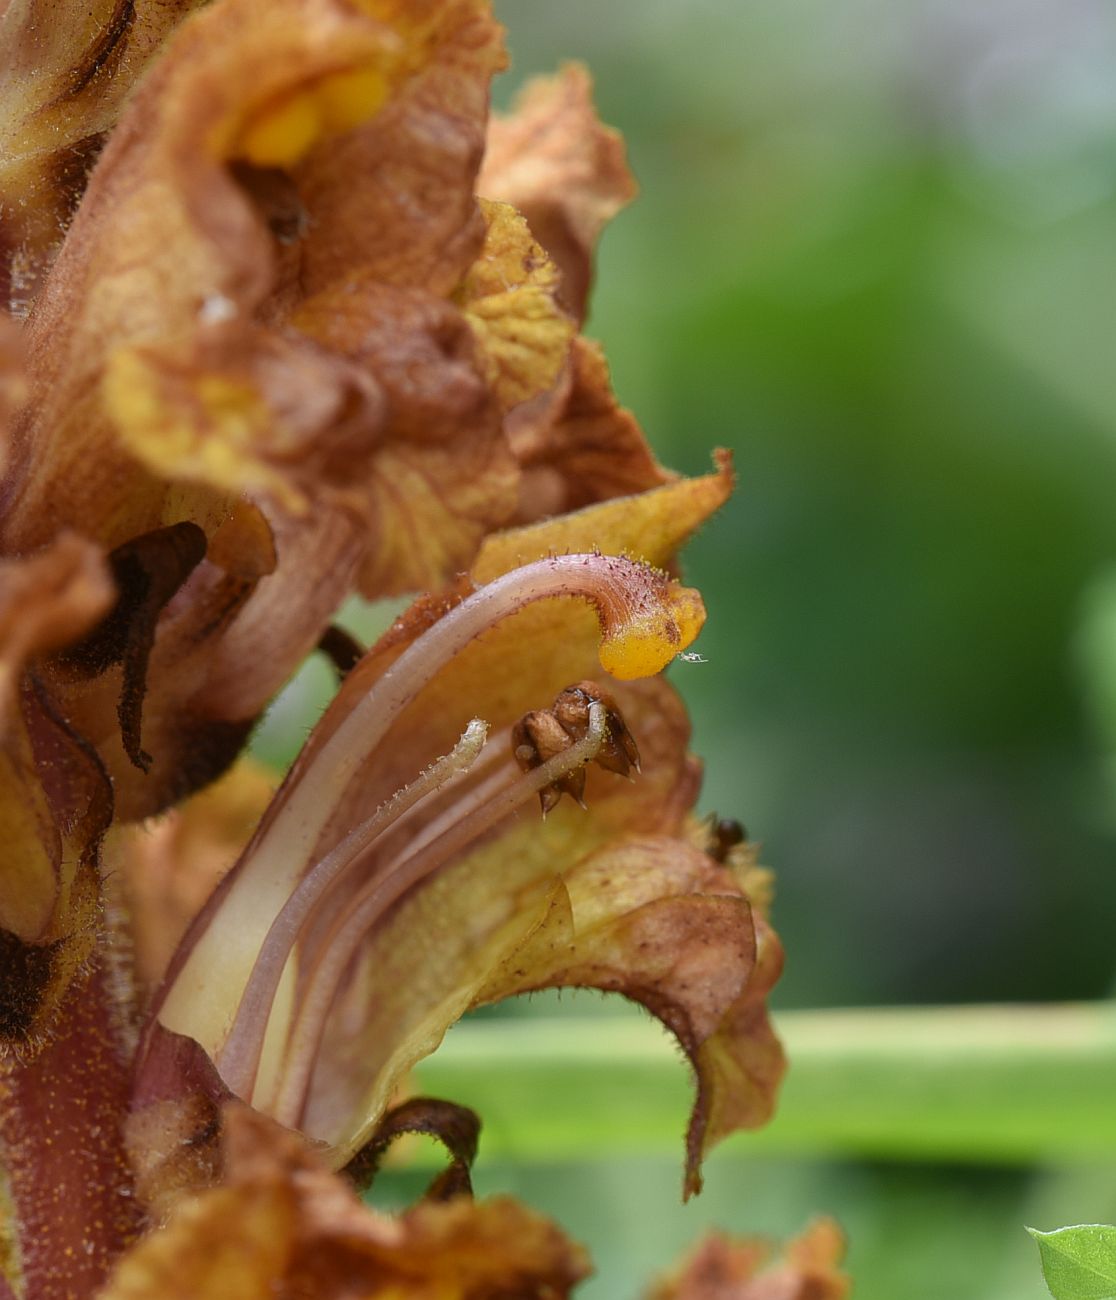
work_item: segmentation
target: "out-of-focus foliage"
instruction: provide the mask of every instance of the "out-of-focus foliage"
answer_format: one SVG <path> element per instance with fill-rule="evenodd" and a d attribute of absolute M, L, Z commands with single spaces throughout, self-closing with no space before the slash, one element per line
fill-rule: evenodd
<path fill-rule="evenodd" d="M 701 648 L 711 662 L 675 674 L 694 706 L 710 806 L 745 817 L 779 871 L 779 911 L 792 955 L 784 995 L 796 1003 L 1097 996 L 1111 980 L 1110 910 L 1081 902 L 1115 886 L 1094 748 L 1071 653 L 1084 588 L 1116 552 L 1111 486 L 1116 465 L 1116 390 L 1106 351 L 1116 329 L 1112 148 L 1116 145 L 1116 22 L 1109 8 L 1091 2 L 814 0 L 593 5 L 507 4 L 518 74 L 581 53 L 594 69 L 604 116 L 623 125 L 644 196 L 606 237 L 591 327 L 605 339 L 621 394 L 640 414 L 665 459 L 687 470 L 703 465 L 711 440 L 734 446 L 743 484 L 737 501 L 690 554 L 714 613 Z"/>
<path fill-rule="evenodd" d="M 514 63 L 499 92 L 505 103 L 524 78 L 572 56 L 590 64 L 603 117 L 624 131 L 643 195 L 605 235 L 589 331 L 604 340 L 620 395 L 639 415 L 664 461 L 684 471 L 704 470 L 713 444 L 735 448 L 740 494 L 688 551 L 688 569 L 711 609 L 700 664 L 679 664 L 672 674 L 693 708 L 696 747 L 707 759 L 706 807 L 744 819 L 778 873 L 776 917 L 789 952 L 783 1006 L 1103 997 L 1112 989 L 1116 738 L 1116 366 L 1116 12 L 1096 0 L 806 0 L 504 0 Z M 519 1191 L 589 1240 L 602 1273 L 585 1298 L 635 1294 L 639 1272 L 665 1262 L 707 1222 L 786 1237 L 815 1209 L 836 1211 L 848 1232 L 859 1300 L 1039 1300 L 1045 1291 L 1021 1223 L 1112 1219 L 1116 1177 L 867 1165 L 713 1161 L 705 1197 L 677 1212 L 675 1168 L 651 1158 L 562 1171 L 485 1165 L 482 1138 L 479 1186 Z"/>

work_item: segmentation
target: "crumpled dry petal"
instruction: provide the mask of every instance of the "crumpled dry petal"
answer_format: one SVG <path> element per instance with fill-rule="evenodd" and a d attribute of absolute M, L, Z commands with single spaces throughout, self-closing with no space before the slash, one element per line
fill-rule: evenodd
<path fill-rule="evenodd" d="M 110 608 L 117 596 L 100 548 L 74 533 L 64 532 L 45 550 L 20 559 L 0 559 L 0 733 L 19 680 L 29 660 L 69 646 L 91 630 Z"/>
<path fill-rule="evenodd" d="M 701 1190 L 700 1162 L 714 1139 L 738 1128 L 758 1126 L 769 1119 L 782 1069 L 782 1053 L 772 1037 L 778 1067 L 762 1080 L 748 1076 L 746 1097 L 735 1096 L 742 1077 L 736 1059 L 754 1054 L 753 1024 L 738 1011 L 741 1004 L 762 1009 L 771 981 L 757 989 L 756 936 L 749 904 L 728 872 L 697 851 L 688 851 L 674 837 L 622 839 L 564 869 L 545 920 L 493 975 L 476 1000 L 486 1002 L 549 987 L 592 987 L 619 993 L 645 1006 L 672 1031 L 694 1066 L 699 1084 L 686 1145 L 685 1193 L 689 1195 Z M 718 1125 L 715 1133 L 708 1122 L 714 1107 Z"/>
<path fill-rule="evenodd" d="M 5 216 L 0 231 L 0 302 L 21 313 L 27 309 L 83 189 L 89 170 L 126 96 L 167 35 L 200 0 L 22 0 L 10 0 L 0 15 L 0 204 Z"/>
<path fill-rule="evenodd" d="M 36 676 L 46 657 L 85 634 L 113 603 L 115 591 L 99 548 L 71 534 L 63 534 L 48 549 L 25 558 L 0 561 L 0 829 L 6 846 L 0 891 L 0 1042 L 27 1052 L 41 1038 L 71 976 L 87 958 L 95 935 L 97 910 L 96 844 L 111 815 L 112 795 L 100 763 L 69 725 Z"/>
<path fill-rule="evenodd" d="M 482 374 L 476 341 L 461 310 L 427 290 L 383 284 L 359 275 L 339 289 L 324 291 L 301 305 L 292 317 L 292 323 L 332 352 L 348 358 L 375 385 L 383 406 L 375 446 L 362 478 L 354 482 L 352 461 L 345 464 L 350 510 L 360 519 L 362 557 L 358 586 L 369 597 L 438 587 L 470 561 L 485 533 L 509 519 L 515 508 L 519 472 L 501 426 L 499 407 Z"/>
<path fill-rule="evenodd" d="M 461 281 L 485 233 L 472 188 L 483 137 L 488 80 L 503 58 L 500 32 L 480 0 L 352 6 L 340 0 L 227 0 L 186 21 L 135 94 L 98 167 L 27 328 L 31 403 L 15 431 L 0 535 L 8 550 L 27 550 L 70 523 L 111 549 L 187 520 L 207 534 L 206 557 L 161 623 L 147 663 L 142 712 L 122 746 L 116 734 L 119 684 L 111 674 L 66 692 L 65 706 L 111 768 L 123 817 L 151 814 L 217 774 L 239 747 L 260 708 L 312 646 L 357 575 L 367 595 L 438 583 L 469 560 L 483 534 L 514 512 L 516 467 L 499 428 L 499 414 L 474 368 L 471 421 L 461 428 L 459 387 L 398 400 L 406 359 L 370 364 L 316 334 L 330 307 L 302 299 L 388 279 L 460 316 L 439 298 Z M 445 342 L 444 321 L 416 337 L 410 359 Z M 411 326 L 405 311 L 379 327 Z M 246 491 L 263 503 L 266 518 L 242 497 Z M 365 304 L 375 322 L 383 297 Z"/>
<path fill-rule="evenodd" d="M 6 539 L 23 544 L 54 528 L 74 509 L 72 470 L 81 465 L 83 527 L 110 546 L 172 520 L 167 511 L 181 509 L 163 476 L 143 475 L 114 433 L 99 391 L 102 370 L 120 348 L 181 345 L 232 318 L 247 322 L 276 286 L 274 240 L 246 188 L 237 182 L 229 164 L 268 157 L 269 131 L 298 145 L 300 156 L 316 142 L 377 109 L 401 72 L 397 34 L 336 0 L 233 0 L 202 11 L 183 24 L 135 95 L 112 137 L 27 326 L 33 409 L 19 441 L 21 495 L 4 520 Z M 226 434 L 235 443 L 243 430 L 233 409 Z M 293 106 L 301 108 L 310 125 L 284 117 Z M 211 401 L 217 415 L 228 405 L 219 393 Z M 205 483 L 188 465 L 182 477 Z"/>
<path fill-rule="evenodd" d="M 623 142 L 618 133 L 601 125 L 593 107 L 591 78 L 583 65 L 568 63 L 555 76 L 534 78 L 523 88 L 509 117 L 494 116 L 490 123 L 485 159 L 478 181 L 478 192 L 511 204 L 525 216 L 535 237 L 544 245 L 562 273 L 560 298 L 579 320 L 584 317 L 592 276 L 592 260 L 596 242 L 605 224 L 636 195 L 636 185 L 627 167 Z"/>
<path fill-rule="evenodd" d="M 720 1232 L 711 1233 L 691 1251 L 676 1272 L 653 1287 L 646 1295 L 646 1300 L 842 1300 L 850 1294 L 851 1282 L 839 1268 L 845 1252 L 844 1236 L 834 1220 L 821 1217 L 783 1247 L 781 1254 L 772 1260 L 772 1243 L 760 1238 L 736 1238 Z"/>
<path fill-rule="evenodd" d="M 619 405 L 611 388 L 608 366 L 598 345 L 580 336 L 574 339 L 564 374 L 551 392 L 525 403 L 510 414 L 507 423 L 508 439 L 521 471 L 517 520 L 523 522 L 570 511 L 612 497 L 637 493 L 669 483 L 676 477 L 657 463 L 633 414 Z"/>
<path fill-rule="evenodd" d="M 541 246 L 535 241 L 523 217 L 507 204 L 481 200 L 487 227 L 485 243 L 455 295 L 478 341 L 484 373 L 504 412 L 552 388 L 567 357 L 574 330 L 573 321 L 558 304 L 559 273 Z"/>
<path fill-rule="evenodd" d="M 22 682 L 18 709 L 13 709 L 0 745 L 0 831 L 7 846 L 0 909 L 0 1056 L 9 1048 L 27 1057 L 43 1043 L 71 981 L 93 952 L 100 920 L 99 843 L 113 815 L 113 791 L 101 763 L 85 741 L 78 736 L 34 677 Z"/>
<path fill-rule="evenodd" d="M 400 34 L 408 49 L 403 64 L 410 76 L 374 120 L 309 152 L 297 170 L 298 189 L 306 210 L 315 217 L 299 247 L 298 278 L 301 293 L 309 296 L 341 285 L 357 269 L 382 283 L 423 288 L 444 296 L 456 287 L 481 246 L 485 227 L 473 197 L 475 177 L 483 152 L 491 77 L 506 65 L 501 28 L 494 22 L 486 0 L 360 0 L 360 8 Z"/>
<path fill-rule="evenodd" d="M 546 1220 L 507 1197 L 478 1202 L 462 1196 L 445 1203 L 425 1202 L 395 1219 L 365 1208 L 343 1181 L 325 1169 L 300 1138 L 239 1105 L 224 1111 L 224 1177 L 221 1185 L 181 1204 L 166 1226 L 149 1235 L 122 1259 L 100 1300 L 197 1300 L 297 1300 L 308 1295 L 334 1300 L 561 1300 L 588 1271 L 585 1253 Z"/>

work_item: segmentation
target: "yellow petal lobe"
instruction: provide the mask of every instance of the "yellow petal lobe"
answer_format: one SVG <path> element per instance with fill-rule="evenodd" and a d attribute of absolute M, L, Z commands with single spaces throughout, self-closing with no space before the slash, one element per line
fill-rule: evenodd
<path fill-rule="evenodd" d="M 275 417 L 254 387 L 218 374 L 191 373 L 187 366 L 175 367 L 166 359 L 139 349 L 120 349 L 109 359 L 103 382 L 103 399 L 123 444 L 152 470 L 237 491 L 254 490 L 272 493 L 292 514 L 305 510 L 305 501 L 285 476 L 270 470 L 257 450 L 280 435 Z"/>
<path fill-rule="evenodd" d="M 559 274 L 556 267 L 532 235 L 523 217 L 507 204 L 479 200 L 487 225 L 484 246 L 456 295 L 476 339 L 484 374 L 505 411 L 549 389 L 557 380 L 568 353 L 575 325 L 558 301 Z"/>
<path fill-rule="evenodd" d="M 678 481 L 649 491 L 605 501 L 556 518 L 491 535 L 485 542 L 470 571 L 475 582 L 484 583 L 515 567 L 547 555 L 597 549 L 606 554 L 623 555 L 658 566 L 669 566 L 679 548 L 729 498 L 735 482 L 730 453 L 716 452 L 714 473 Z"/>
<path fill-rule="evenodd" d="M 258 166 L 288 167 L 298 162 L 315 142 L 327 135 L 339 134 L 372 117 L 385 102 L 390 86 L 389 80 L 379 68 L 367 67 L 346 70 L 323 78 L 309 88 L 264 109 L 249 122 L 230 153 Z"/>

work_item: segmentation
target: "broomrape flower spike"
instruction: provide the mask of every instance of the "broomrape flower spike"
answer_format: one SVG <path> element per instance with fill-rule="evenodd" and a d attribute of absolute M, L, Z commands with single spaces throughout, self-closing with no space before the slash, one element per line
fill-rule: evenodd
<path fill-rule="evenodd" d="M 599 230 L 635 193 L 619 137 L 596 119 L 588 74 L 573 65 L 531 84 L 509 118 L 490 118 L 488 86 L 507 58 L 488 0 L 10 0 L 0 18 L 0 822 L 0 1300 L 140 1300 L 388 1296 L 402 1300 L 566 1297 L 589 1263 L 558 1228 L 506 1197 L 474 1204 L 466 1195 L 479 1118 L 445 1101 L 397 1098 L 408 1072 L 470 1008 L 546 987 L 599 987 L 641 1001 L 680 1041 L 697 1084 L 685 1146 L 684 1194 L 698 1190 L 702 1157 L 721 1137 L 769 1118 L 784 1062 L 764 1006 L 783 957 L 767 914 L 771 880 L 730 825 L 691 820 L 700 775 L 681 702 L 657 673 L 688 650 L 705 617 L 699 595 L 673 581 L 679 549 L 733 490 L 727 453 L 708 476 L 682 480 L 662 467 L 613 393 L 602 350 L 581 335 Z M 237 756 L 270 698 L 318 645 L 333 658 L 341 684 L 280 788 Z M 337 1171 L 371 1169 L 400 1132 L 437 1133 L 454 1161 L 427 1201 L 394 1218 L 361 1206 Z M 370 598 L 424 592 L 366 654 L 330 628 L 352 592 Z"/>

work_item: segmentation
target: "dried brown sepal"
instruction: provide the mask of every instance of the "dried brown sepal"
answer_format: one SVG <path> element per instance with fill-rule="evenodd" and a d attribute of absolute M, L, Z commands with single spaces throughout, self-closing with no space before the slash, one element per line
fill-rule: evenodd
<path fill-rule="evenodd" d="M 634 415 L 616 401 L 603 352 L 597 344 L 581 336 L 574 339 L 564 374 L 551 392 L 521 405 L 507 417 L 508 440 L 522 472 L 517 520 L 525 522 L 550 514 L 559 514 L 613 497 L 637 493 L 671 483 L 675 477 L 657 462 Z"/>
<path fill-rule="evenodd" d="M 444 1203 L 425 1202 L 395 1219 L 363 1207 L 346 1182 L 325 1169 L 304 1140 L 245 1107 L 231 1104 L 223 1112 L 224 1179 L 221 1185 L 181 1204 L 165 1227 L 152 1232 L 121 1260 L 100 1300 L 195 1300 L 200 1295 L 248 1300 L 294 1300 L 309 1295 L 325 1300 L 384 1296 L 402 1300 L 561 1300 L 589 1270 L 584 1252 L 547 1221 L 506 1197 L 476 1203 L 463 1196 Z"/>
<path fill-rule="evenodd" d="M 845 1252 L 844 1236 L 834 1220 L 822 1217 L 809 1225 L 801 1235 L 787 1243 L 780 1254 L 773 1257 L 773 1243 L 762 1238 L 734 1237 L 715 1231 L 699 1243 L 673 1273 L 647 1291 L 645 1300 L 844 1300 L 851 1292 L 851 1280 L 839 1269 Z"/>
<path fill-rule="evenodd" d="M 472 1195 L 471 1168 L 476 1156 L 481 1124 L 479 1116 L 469 1108 L 439 1099 L 426 1097 L 412 1097 L 386 1112 L 369 1142 L 357 1152 L 341 1172 L 361 1191 L 366 1191 L 373 1181 L 389 1146 L 401 1136 L 420 1134 L 434 1137 L 446 1148 L 451 1158 L 449 1166 L 434 1179 L 426 1193 L 429 1199 L 441 1201 L 460 1195 Z"/>
<path fill-rule="evenodd" d="M 593 106 L 591 77 L 582 65 L 566 64 L 555 76 L 534 78 L 523 88 L 508 117 L 496 116 L 490 121 L 485 159 L 478 181 L 479 193 L 511 204 L 524 214 L 533 232 L 554 259 L 562 273 L 561 299 L 579 319 L 584 317 L 592 276 L 593 253 L 601 230 L 618 211 L 635 197 L 637 187 L 628 169 L 622 140 L 617 132 L 601 125 Z"/>
<path fill-rule="evenodd" d="M 16 691 L 21 673 L 30 659 L 63 649 L 87 634 L 113 603 L 115 591 L 100 548 L 74 533 L 63 532 L 46 548 L 25 558 L 0 560 L 0 731 Z"/>
<path fill-rule="evenodd" d="M 103 767 L 92 748 L 77 734 L 35 676 L 27 674 L 0 745 L 0 834 L 8 848 L 0 875 L 0 929 L 8 954 L 0 1014 L 0 1059 L 10 1055 L 29 1060 L 47 1042 L 72 980 L 80 973 L 92 954 L 100 922 L 99 845 L 113 814 L 113 792 Z"/>

